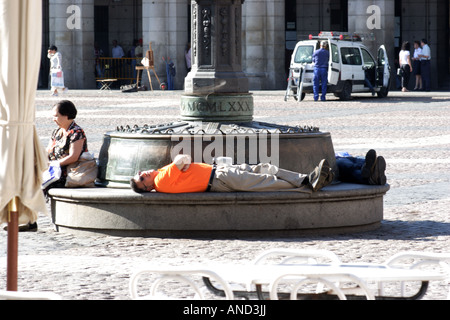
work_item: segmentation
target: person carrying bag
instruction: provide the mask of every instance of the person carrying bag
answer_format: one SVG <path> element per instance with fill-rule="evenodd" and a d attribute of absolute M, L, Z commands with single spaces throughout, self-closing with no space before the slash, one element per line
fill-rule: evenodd
<path fill-rule="evenodd" d="M 48 54 L 47 56 L 50 60 L 51 65 L 50 69 L 51 85 L 52 96 L 58 96 L 58 89 L 62 89 L 64 93 L 68 92 L 68 88 L 64 84 L 64 74 L 62 70 L 62 57 L 61 53 L 57 51 L 57 47 L 53 45 L 48 50 Z"/>

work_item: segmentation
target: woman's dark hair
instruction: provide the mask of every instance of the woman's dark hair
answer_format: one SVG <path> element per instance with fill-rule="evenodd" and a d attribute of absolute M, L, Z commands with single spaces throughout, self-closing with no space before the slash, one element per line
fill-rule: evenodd
<path fill-rule="evenodd" d="M 69 120 L 75 119 L 77 114 L 77 110 L 75 106 L 71 101 L 67 100 L 63 100 L 59 102 L 55 105 L 55 106 L 60 114 L 64 116 L 67 116 Z"/>
<path fill-rule="evenodd" d="M 410 43 L 408 41 L 404 41 L 406 42 L 403 42 L 401 49 L 402 50 L 404 50 L 409 51 L 410 49 Z"/>
<path fill-rule="evenodd" d="M 49 50 L 52 50 L 57 51 L 57 47 L 54 45 L 53 45 L 49 47 Z"/>
<path fill-rule="evenodd" d="M 421 46 L 421 42 L 417 40 L 416 41 L 415 39 L 414 44 L 417 44 L 420 48 Z"/>

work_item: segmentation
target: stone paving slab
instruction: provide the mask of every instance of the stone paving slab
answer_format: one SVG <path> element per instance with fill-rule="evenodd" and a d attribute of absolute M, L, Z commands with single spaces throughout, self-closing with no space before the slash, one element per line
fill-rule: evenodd
<path fill-rule="evenodd" d="M 55 232 L 49 216 L 40 215 L 38 232 L 19 234 L 19 291 L 52 291 L 67 299 L 103 300 L 108 299 L 129 299 L 128 288 L 129 277 L 136 267 L 147 262 L 177 265 L 210 261 L 219 262 L 249 261 L 263 250 L 274 248 L 323 249 L 334 251 L 343 262 L 382 262 L 392 255 L 401 251 L 414 250 L 433 252 L 450 252 L 450 103 L 450 92 L 391 92 L 386 100 L 357 94 L 352 101 L 342 102 L 329 95 L 328 102 L 314 102 L 309 95 L 301 104 L 291 100 L 284 102 L 284 91 L 254 91 L 255 120 L 291 125 L 314 126 L 331 133 L 335 151 L 347 151 L 355 155 L 364 155 L 368 149 L 375 148 L 387 161 L 387 178 L 391 188 L 384 200 L 384 220 L 378 230 L 361 233 L 328 236 L 314 235 L 299 237 L 247 239 L 243 238 L 227 239 L 200 238 L 195 239 L 145 238 L 128 238 L 104 236 L 77 236 Z M 156 124 L 178 120 L 181 91 L 122 93 L 118 91 L 99 93 L 95 90 L 72 90 L 65 96 L 51 97 L 49 91 L 38 91 L 36 102 L 36 126 L 42 142 L 46 145 L 54 126 L 50 113 L 52 105 L 61 99 L 71 99 L 78 109 L 77 123 L 86 130 L 90 150 L 98 156 L 104 132 L 112 130 L 117 126 L 129 124 Z M 0 286 L 6 286 L 6 231 L 0 231 Z M 445 282 L 431 283 L 425 299 L 444 299 L 449 285 Z"/>

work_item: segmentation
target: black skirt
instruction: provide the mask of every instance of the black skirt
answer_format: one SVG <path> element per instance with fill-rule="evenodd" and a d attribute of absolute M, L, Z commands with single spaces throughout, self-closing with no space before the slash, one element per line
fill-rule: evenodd
<path fill-rule="evenodd" d="M 421 75 L 421 64 L 420 60 L 413 60 L 413 74 L 416 75 Z"/>

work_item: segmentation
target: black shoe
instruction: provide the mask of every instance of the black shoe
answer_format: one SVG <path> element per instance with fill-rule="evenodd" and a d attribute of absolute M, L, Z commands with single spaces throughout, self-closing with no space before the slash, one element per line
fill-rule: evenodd
<path fill-rule="evenodd" d="M 30 222 L 28 225 L 28 230 L 23 230 L 26 231 L 31 231 L 33 232 L 38 230 L 37 222 L 35 222 L 31 224 Z"/>
<path fill-rule="evenodd" d="M 333 179 L 332 179 L 334 175 L 331 169 L 327 160 L 323 159 L 315 169 L 308 175 L 309 181 L 309 182 L 308 186 L 315 192 L 319 190 L 325 186 L 331 183 Z M 330 180 L 331 177 L 331 182 Z"/>
<path fill-rule="evenodd" d="M 370 149 L 367 153 L 365 157 L 365 162 L 361 170 L 361 176 L 366 179 L 368 179 L 371 175 L 374 169 L 377 156 L 376 151 L 372 149 Z"/>
<path fill-rule="evenodd" d="M 381 156 L 377 157 L 373 171 L 369 178 L 369 184 L 374 185 L 385 185 L 387 181 L 387 179 L 385 173 L 386 167 L 386 163 L 385 159 Z"/>
<path fill-rule="evenodd" d="M 37 223 L 36 222 L 31 224 L 32 223 L 23 224 L 19 225 L 18 230 L 20 232 L 30 231 L 33 232 L 37 231 L 38 229 Z M 8 229 L 8 225 L 6 224 L 3 229 L 5 231 L 9 230 Z"/>

